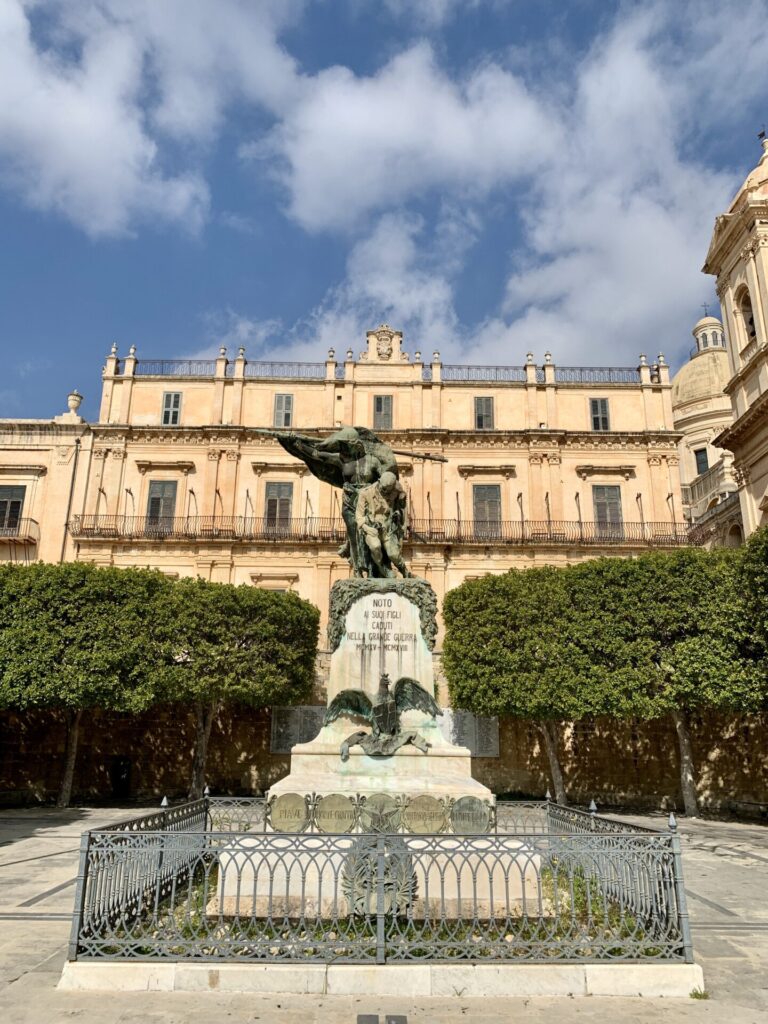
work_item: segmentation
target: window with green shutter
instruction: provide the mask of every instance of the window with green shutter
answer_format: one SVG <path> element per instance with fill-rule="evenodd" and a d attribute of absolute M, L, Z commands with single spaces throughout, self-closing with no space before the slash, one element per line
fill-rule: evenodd
<path fill-rule="evenodd" d="M 591 426 L 593 431 L 606 431 L 610 430 L 608 399 L 602 398 L 598 399 L 590 399 L 590 404 Z"/>
<path fill-rule="evenodd" d="M 374 419 L 373 430 L 392 430 L 392 395 L 374 395 Z"/>
<path fill-rule="evenodd" d="M 181 392 L 167 392 L 163 394 L 162 417 L 162 425 L 179 425 L 180 421 Z"/>
<path fill-rule="evenodd" d="M 273 425 L 278 428 L 288 428 L 292 426 L 293 394 L 276 394 L 274 408 L 274 421 Z"/>
<path fill-rule="evenodd" d="M 176 508 L 177 483 L 173 481 L 167 481 L 151 480 L 149 486 L 147 509 L 147 530 L 153 533 L 157 532 L 166 533 L 171 532 Z"/>
<path fill-rule="evenodd" d="M 474 528 L 475 536 L 494 538 L 499 536 L 501 523 L 501 487 L 497 484 L 473 485 L 473 506 Z"/>
<path fill-rule="evenodd" d="M 0 486 L 0 533 L 12 534 L 17 531 L 21 520 L 26 488 L 22 486 Z"/>
<path fill-rule="evenodd" d="M 489 430 L 494 429 L 494 418 L 493 397 L 475 397 L 475 429 L 480 430 Z"/>
<path fill-rule="evenodd" d="M 267 527 L 284 529 L 290 526 L 292 510 L 292 501 L 293 483 L 267 483 L 265 499 L 265 519 Z"/>
<path fill-rule="evenodd" d="M 620 487 L 616 485 L 593 485 L 592 489 L 593 497 L 594 516 L 597 532 L 602 535 L 608 534 L 613 535 L 623 533 L 623 521 L 621 503 L 621 494 Z"/>

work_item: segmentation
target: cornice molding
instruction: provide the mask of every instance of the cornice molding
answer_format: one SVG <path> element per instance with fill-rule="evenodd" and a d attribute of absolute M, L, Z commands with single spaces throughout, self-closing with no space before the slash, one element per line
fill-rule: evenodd
<path fill-rule="evenodd" d="M 471 476 L 489 475 L 498 476 L 503 476 L 506 480 L 516 476 L 516 468 L 514 464 L 485 465 L 468 465 L 460 464 L 458 468 L 459 475 L 464 478 Z"/>
<path fill-rule="evenodd" d="M 734 451 L 765 425 L 764 424 L 768 419 L 768 392 L 765 392 L 752 404 L 750 408 L 731 425 L 713 440 L 714 445 Z"/>
<path fill-rule="evenodd" d="M 179 472 L 186 476 L 190 473 L 195 471 L 196 467 L 194 462 L 177 460 L 173 461 L 165 460 L 143 459 L 136 459 L 136 465 L 140 474 L 143 475 L 150 471 L 172 471 Z"/>
<path fill-rule="evenodd" d="M 302 477 L 308 472 L 307 466 L 302 462 L 296 460 L 292 462 L 287 462 L 275 463 L 263 461 L 251 461 L 252 470 L 259 476 L 266 472 L 277 472 L 282 474 L 289 473 L 295 473 Z"/>
<path fill-rule="evenodd" d="M 46 465 L 34 464 L 20 464 L 18 465 L 6 464 L 0 466 L 0 475 L 42 476 L 48 472 Z"/>
<path fill-rule="evenodd" d="M 576 474 L 583 480 L 595 475 L 621 475 L 626 480 L 636 476 L 636 467 L 633 465 L 576 465 Z"/>

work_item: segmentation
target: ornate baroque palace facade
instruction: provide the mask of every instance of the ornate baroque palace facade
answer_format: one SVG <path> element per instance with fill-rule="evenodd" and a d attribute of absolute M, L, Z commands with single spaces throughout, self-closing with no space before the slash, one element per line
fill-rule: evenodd
<path fill-rule="evenodd" d="M 385 325 L 368 333 L 365 350 L 316 363 L 250 362 L 241 348 L 236 358 L 166 361 L 111 354 L 105 363 L 99 422 L 65 429 L 88 434 L 74 469 L 71 456 L 48 502 L 27 475 L 30 459 L 11 444 L 2 451 L 6 557 L 85 560 L 105 565 L 157 567 L 166 573 L 293 590 L 317 604 L 325 616 L 330 585 L 350 572 L 337 550 L 344 536 L 337 491 L 313 477 L 265 431 L 282 430 L 318 436 L 350 424 L 371 428 L 396 450 L 409 508 L 405 554 L 412 571 L 431 582 L 439 598 L 467 578 L 540 563 L 558 564 L 602 554 L 631 555 L 647 548 L 686 544 L 669 373 L 662 356 L 651 366 L 642 356 L 638 368 L 559 367 L 547 355 L 543 365 L 503 366 L 450 365 L 402 351 L 402 335 Z M 23 545 L 12 527 L 27 522 Z M 66 416 L 79 422 L 75 407 Z"/>

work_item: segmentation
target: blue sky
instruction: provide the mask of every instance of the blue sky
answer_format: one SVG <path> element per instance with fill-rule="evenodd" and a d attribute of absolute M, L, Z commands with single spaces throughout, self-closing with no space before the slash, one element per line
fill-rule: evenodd
<path fill-rule="evenodd" d="M 64 410 L 67 391 L 76 386 L 86 397 L 82 412 L 95 418 L 104 356 L 114 340 L 123 354 L 134 343 L 140 357 L 184 357 L 244 345 L 250 357 L 322 359 L 328 347 L 361 349 L 365 330 L 385 320 L 405 332 L 407 351 L 439 349 L 445 361 L 521 363 L 530 349 L 540 362 L 548 349 L 559 364 L 636 365 L 640 351 L 679 362 L 692 344 L 689 331 L 706 301 L 717 311 L 713 283 L 700 272 L 715 218 L 761 155 L 755 135 L 768 119 L 768 0 L 740 0 L 738 7 L 708 0 L 285 0 L 0 0 L 0 366 L 0 416 L 48 417 Z"/>

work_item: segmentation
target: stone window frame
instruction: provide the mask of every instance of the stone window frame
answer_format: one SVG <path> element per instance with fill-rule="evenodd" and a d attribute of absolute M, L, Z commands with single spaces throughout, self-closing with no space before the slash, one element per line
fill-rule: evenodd
<path fill-rule="evenodd" d="M 611 428 L 610 421 L 610 410 L 609 399 L 606 397 L 591 397 L 588 399 L 589 411 L 590 429 L 594 432 L 610 432 Z"/>

